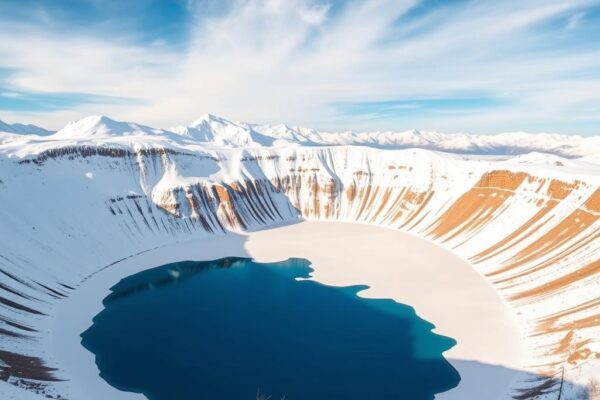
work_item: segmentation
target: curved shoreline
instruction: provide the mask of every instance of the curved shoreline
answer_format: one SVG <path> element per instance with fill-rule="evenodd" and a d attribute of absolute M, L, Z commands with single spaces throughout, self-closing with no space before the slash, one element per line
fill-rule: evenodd
<path fill-rule="evenodd" d="M 370 285 L 369 289 L 360 293 L 366 297 L 387 297 L 415 308 L 419 316 L 435 324 L 435 332 L 456 339 L 459 343 L 444 355 L 459 371 L 463 379 L 457 388 L 436 397 L 445 400 L 464 399 L 465 393 L 477 397 L 476 388 L 483 387 L 487 399 L 502 398 L 511 382 L 517 378 L 522 356 L 521 337 L 506 305 L 489 283 L 471 266 L 454 254 L 431 242 L 399 231 L 361 224 L 336 222 L 303 222 L 299 224 L 277 227 L 241 235 L 233 234 L 206 239 L 179 243 L 155 249 L 121 261 L 97 274 L 81 286 L 59 304 L 52 331 L 55 365 L 59 365 L 69 381 L 62 383 L 73 398 L 100 399 L 132 399 L 145 397 L 113 389 L 99 377 L 93 355 L 81 346 L 79 335 L 91 324 L 91 320 L 102 308 L 102 300 L 118 280 L 139 271 L 171 262 L 185 260 L 208 260 L 225 256 L 250 256 L 261 262 L 277 261 L 291 257 L 307 258 L 315 269 L 311 277 L 320 282 L 337 286 L 359 284 Z M 501 365 L 496 373 L 493 368 L 473 368 L 474 364 Z M 365 273 L 365 262 L 369 262 L 369 273 Z M 390 263 L 399 264 L 398 268 L 390 267 Z"/>

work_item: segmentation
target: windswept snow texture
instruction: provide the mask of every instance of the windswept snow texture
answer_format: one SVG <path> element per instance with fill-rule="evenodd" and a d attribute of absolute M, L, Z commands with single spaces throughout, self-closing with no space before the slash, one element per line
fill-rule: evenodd
<path fill-rule="evenodd" d="M 362 222 L 409 232 L 444 246 L 472 263 L 508 302 L 522 331 L 527 353 L 524 368 L 546 377 L 560 376 L 563 370 L 566 379 L 584 384 L 600 372 L 600 179 L 598 138 L 514 133 L 494 136 L 448 135 L 424 132 L 327 134 L 301 128 L 273 127 L 235 123 L 208 115 L 188 127 L 163 130 L 132 123 L 117 122 L 105 117 L 88 117 L 46 137 L 0 132 L 0 378 L 31 393 L 38 391 L 53 398 L 69 398 L 69 376 L 62 376 L 51 350 L 52 319 L 58 302 L 96 271 L 135 254 L 172 243 L 310 219 Z M 555 399 L 555 380 L 518 382 L 506 395 L 521 399 Z M 0 382 L 0 390 L 21 390 Z M 419 147 L 445 151 L 439 152 L 403 147 Z"/>

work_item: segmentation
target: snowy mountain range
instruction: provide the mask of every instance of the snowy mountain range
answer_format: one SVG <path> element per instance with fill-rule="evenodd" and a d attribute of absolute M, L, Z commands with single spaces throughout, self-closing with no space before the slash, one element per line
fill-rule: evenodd
<path fill-rule="evenodd" d="M 109 143 L 123 142 L 119 138 L 129 141 L 138 136 L 142 142 L 163 141 L 177 144 L 192 143 L 216 147 L 263 147 L 357 145 L 390 149 L 418 148 L 459 154 L 503 156 L 525 154 L 533 152 L 546 153 L 568 158 L 589 157 L 595 159 L 600 152 L 600 136 L 581 136 L 540 133 L 512 132 L 492 135 L 447 134 L 438 132 L 414 130 L 399 132 L 387 131 L 365 132 L 323 132 L 308 128 L 287 126 L 283 124 L 275 125 L 263 125 L 232 121 L 208 113 L 188 126 L 178 126 L 167 129 L 154 128 L 135 123 L 116 121 L 104 116 L 91 116 L 68 124 L 56 133 L 31 125 L 7 124 L 0 121 L 0 132 L 21 135 L 30 134 L 41 136 L 53 141 L 60 140 L 78 141 L 99 140 Z M 16 138 L 0 133 L 0 141 L 5 142 Z M 38 138 L 30 138 L 32 142 L 41 140 Z"/>

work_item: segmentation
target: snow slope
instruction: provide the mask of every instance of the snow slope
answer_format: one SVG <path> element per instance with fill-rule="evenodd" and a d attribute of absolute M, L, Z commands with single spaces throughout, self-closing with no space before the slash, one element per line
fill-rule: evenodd
<path fill-rule="evenodd" d="M 47 137 L 5 134 L 0 137 L 0 363 L 1 377 L 14 385 L 52 397 L 68 396 L 68 385 L 52 380 L 62 377 L 48 347 L 57 303 L 96 271 L 140 252 L 186 240 L 256 229 L 308 219 L 367 223 L 409 232 L 432 241 L 470 261 L 511 306 L 527 347 L 525 368 L 545 378 L 532 382 L 518 382 L 509 393 L 517 398 L 555 398 L 556 394 L 539 395 L 556 387 L 552 378 L 564 373 L 567 380 L 584 384 L 600 370 L 600 166 L 596 163 L 598 138 L 569 138 L 553 135 L 510 134 L 487 137 L 412 132 L 393 134 L 325 134 L 301 128 L 269 127 L 231 122 L 207 115 L 188 127 L 163 130 L 132 123 L 117 122 L 105 117 L 87 117 Z M 460 155 L 417 148 L 397 149 L 413 145 L 470 154 Z M 0 384 L 0 394 L 10 391 Z"/>

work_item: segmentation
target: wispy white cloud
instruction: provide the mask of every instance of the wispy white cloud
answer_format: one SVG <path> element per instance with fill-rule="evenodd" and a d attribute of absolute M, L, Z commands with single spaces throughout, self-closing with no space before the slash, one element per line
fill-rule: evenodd
<path fill-rule="evenodd" d="M 98 96 L 137 99 L 131 103 L 107 104 L 83 104 L 68 110 L 0 112 L 0 118 L 40 123 L 57 129 L 69 119 L 100 113 L 162 127 L 191 121 L 207 111 L 237 119 L 261 122 L 283 122 L 329 129 L 399 129 L 416 128 L 452 131 L 549 130 L 578 133 L 600 132 L 600 44 L 580 33 L 594 22 L 588 11 L 600 7 L 598 0 L 458 1 L 429 7 L 426 0 L 383 0 L 336 2 L 305 0 L 240 0 L 221 5 L 218 12 L 207 12 L 206 2 L 187 1 L 190 22 L 185 27 L 187 40 L 175 43 L 158 39 L 145 44 L 132 39 L 132 32 L 110 32 L 97 28 L 80 35 L 69 34 L 68 30 L 42 28 L 18 20 L 2 24 L 0 31 L 0 67 L 12 70 L 11 76 L 0 82 L 0 91 L 19 93 L 23 91 L 94 94 Z M 388 104 L 421 104 L 424 100 L 451 99 L 489 99 L 496 106 L 465 108 L 462 112 L 433 113 L 422 107 L 401 107 L 396 115 Z M 388 103 L 385 112 L 374 112 L 373 104 Z M 339 104 L 369 104 L 369 110 Z"/>
<path fill-rule="evenodd" d="M 569 30 L 573 30 L 577 28 L 584 19 L 586 14 L 585 12 L 580 12 L 572 15 L 567 19 L 566 29 Z"/>
<path fill-rule="evenodd" d="M 17 98 L 22 97 L 22 94 L 16 92 L 12 92 L 6 91 L 4 92 L 0 92 L 0 97 L 13 98 Z"/>
<path fill-rule="evenodd" d="M 327 3 L 322 5 L 312 5 L 308 7 L 300 9 L 299 13 L 303 21 L 304 21 L 312 25 L 318 25 L 322 24 L 325 20 L 330 7 Z"/>

